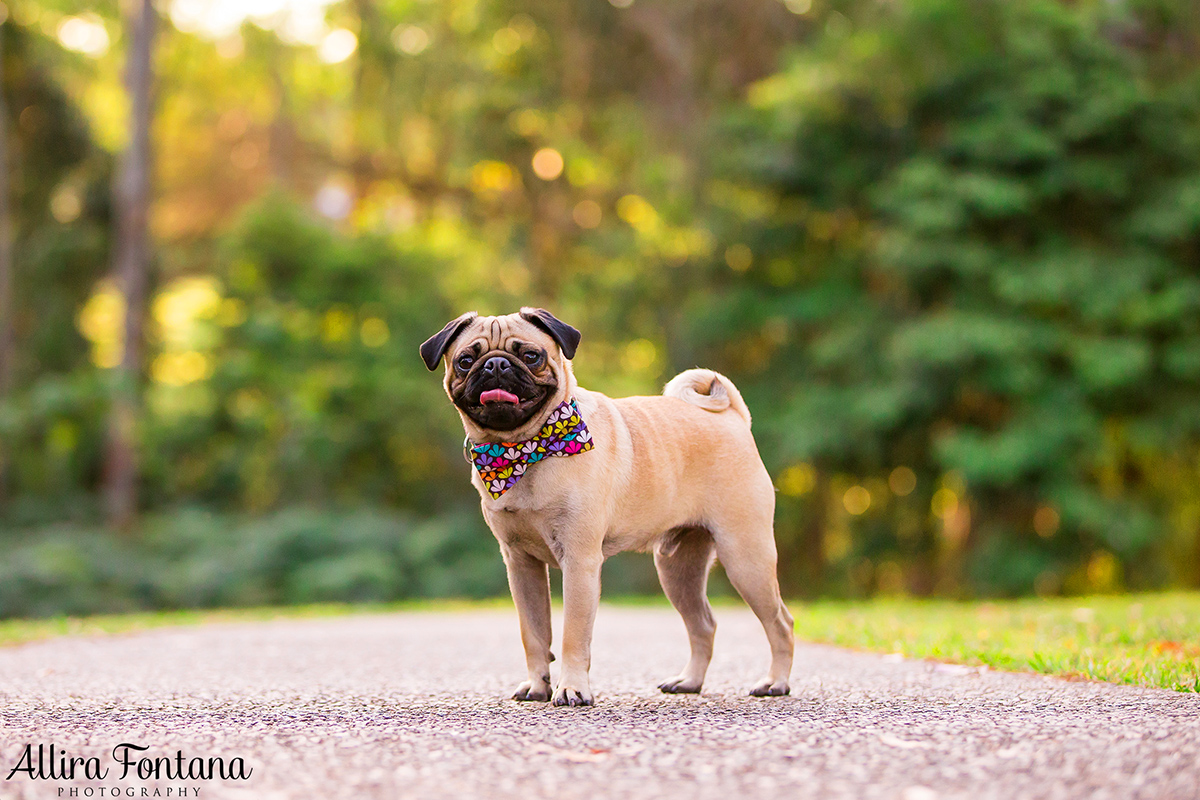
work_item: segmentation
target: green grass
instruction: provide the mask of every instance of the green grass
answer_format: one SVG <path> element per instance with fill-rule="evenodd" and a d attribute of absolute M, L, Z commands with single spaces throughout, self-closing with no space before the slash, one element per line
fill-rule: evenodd
<path fill-rule="evenodd" d="M 1200 593 L 1174 593 L 982 602 L 894 600 L 792 604 L 799 639 L 961 664 L 982 665 L 1001 670 L 1034 672 L 1069 677 L 1200 693 Z"/>

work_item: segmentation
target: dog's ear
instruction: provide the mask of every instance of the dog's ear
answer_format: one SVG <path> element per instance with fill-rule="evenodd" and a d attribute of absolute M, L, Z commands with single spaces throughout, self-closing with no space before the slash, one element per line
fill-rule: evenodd
<path fill-rule="evenodd" d="M 442 330 L 424 342 L 420 347 L 420 353 L 426 365 L 430 371 L 436 370 L 438 365 L 446 351 L 466 326 L 477 317 L 477 313 L 473 311 L 464 314 L 446 324 Z"/>
<path fill-rule="evenodd" d="M 567 359 L 573 359 L 581 338 L 580 332 L 573 327 L 561 321 L 544 309 L 524 307 L 520 312 L 520 316 L 543 330 L 554 339 Z"/>

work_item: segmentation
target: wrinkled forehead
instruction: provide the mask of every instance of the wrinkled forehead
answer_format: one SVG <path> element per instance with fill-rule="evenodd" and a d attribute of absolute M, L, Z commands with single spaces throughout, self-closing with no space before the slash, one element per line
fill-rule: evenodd
<path fill-rule="evenodd" d="M 539 328 L 518 315 L 511 315 L 476 318 L 455 341 L 456 352 L 472 349 L 482 352 L 497 350 L 512 351 L 517 344 L 535 345 L 549 352 L 553 352 L 556 345 L 553 339 Z"/>

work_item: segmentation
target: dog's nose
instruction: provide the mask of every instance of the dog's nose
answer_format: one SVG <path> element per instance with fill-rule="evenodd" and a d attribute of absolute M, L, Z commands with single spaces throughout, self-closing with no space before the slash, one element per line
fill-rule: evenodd
<path fill-rule="evenodd" d="M 500 376 L 511 371 L 512 366 L 508 359 L 499 356 L 495 356 L 485 361 L 482 370 L 485 375 L 496 377 Z"/>

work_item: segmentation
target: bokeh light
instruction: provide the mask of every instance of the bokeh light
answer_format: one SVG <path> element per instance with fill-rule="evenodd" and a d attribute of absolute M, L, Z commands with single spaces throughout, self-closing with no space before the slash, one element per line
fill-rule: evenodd
<path fill-rule="evenodd" d="M 1033 523 L 1034 529 L 1038 536 L 1042 538 L 1051 538 L 1058 530 L 1060 523 L 1060 516 L 1057 510 L 1050 506 L 1043 505 L 1038 507 L 1033 516 Z"/>
<path fill-rule="evenodd" d="M 313 201 L 314 208 L 323 216 L 333 220 L 342 220 L 349 216 L 354 207 L 354 200 L 350 189 L 346 182 L 341 180 L 330 180 L 318 190 Z"/>
<path fill-rule="evenodd" d="M 957 511 L 959 503 L 959 498 L 958 494 L 949 488 L 944 487 L 937 490 L 934 494 L 931 500 L 931 510 L 934 515 L 940 519 L 945 519 L 951 516 Z"/>
<path fill-rule="evenodd" d="M 572 216 L 575 222 L 582 228 L 589 229 L 593 229 L 599 226 L 602 220 L 603 213 L 600 205 L 594 201 L 589 199 L 581 201 L 575 205 L 572 212 Z"/>
<path fill-rule="evenodd" d="M 744 243 L 736 243 L 726 248 L 725 255 L 725 260 L 727 265 L 736 272 L 745 272 L 753 265 L 753 254 L 750 248 Z"/>
<path fill-rule="evenodd" d="M 494 49 L 501 55 L 507 56 L 515 54 L 521 48 L 523 41 L 522 36 L 517 30 L 512 27 L 505 27 L 496 31 L 492 40 Z"/>
<path fill-rule="evenodd" d="M 535 152 L 531 163 L 535 174 L 544 181 L 551 181 L 561 176 L 564 166 L 564 161 L 562 156 L 556 149 L 545 147 Z"/>
<path fill-rule="evenodd" d="M 917 483 L 917 477 L 914 471 L 907 467 L 902 466 L 896 468 L 889 474 L 888 481 L 889 488 L 896 496 L 903 497 L 909 495 L 915 490 Z"/>
<path fill-rule="evenodd" d="M 864 487 L 860 485 L 856 485 L 849 488 L 843 495 L 843 504 L 847 512 L 853 515 L 862 515 L 871 507 L 872 499 L 870 492 Z"/>
<path fill-rule="evenodd" d="M 364 345 L 373 348 L 380 348 L 390 340 L 390 332 L 387 323 L 382 319 L 375 317 L 371 317 L 364 320 L 360 329 L 360 336 Z"/>
<path fill-rule="evenodd" d="M 807 494 L 815 488 L 817 476 L 816 471 L 809 463 L 793 464 L 786 468 L 779 477 L 777 484 L 781 492 L 788 496 L 797 497 Z"/>
<path fill-rule="evenodd" d="M 102 20 L 95 15 L 90 13 L 85 15 L 65 17 L 57 26 L 56 35 L 61 45 L 65 48 L 95 58 L 102 56 L 108 51 L 110 40 Z"/>
<path fill-rule="evenodd" d="M 393 44 L 399 51 L 411 56 L 415 56 L 423 52 L 430 45 L 430 36 L 424 28 L 416 25 L 401 25 L 394 29 L 391 38 Z"/>
<path fill-rule="evenodd" d="M 336 29 L 328 33 L 322 40 L 318 50 L 318 54 L 321 60 L 328 64 L 336 64 L 346 60 L 356 51 L 358 44 L 357 36 L 349 29 Z"/>

